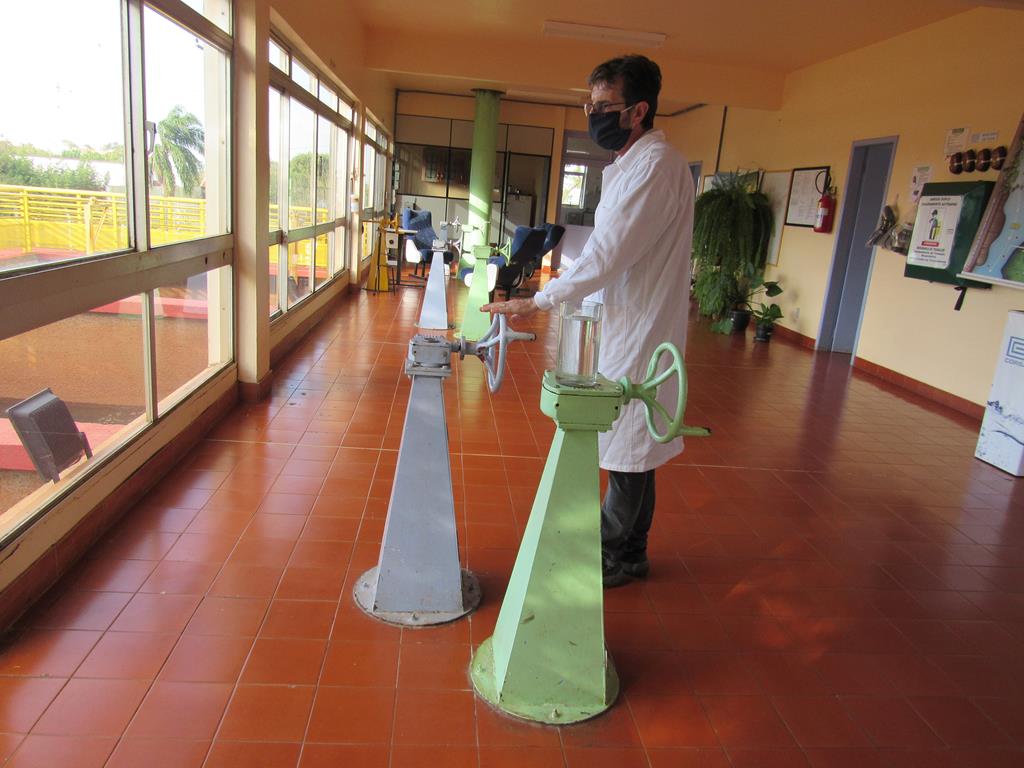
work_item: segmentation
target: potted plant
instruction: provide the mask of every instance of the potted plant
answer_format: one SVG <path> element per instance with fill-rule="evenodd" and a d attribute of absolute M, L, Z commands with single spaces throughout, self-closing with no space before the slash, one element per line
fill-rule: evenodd
<path fill-rule="evenodd" d="M 772 215 L 769 201 L 766 195 L 756 190 L 756 174 L 735 173 L 719 176 L 716 186 L 702 194 L 696 201 L 694 212 L 693 257 L 696 275 L 693 290 L 698 302 L 700 313 L 713 319 L 712 330 L 722 333 L 741 332 L 749 322 L 749 299 L 760 288 L 772 231 Z"/>
<path fill-rule="evenodd" d="M 755 341 L 760 341 L 769 342 L 776 322 L 784 317 L 778 304 L 774 303 L 769 304 L 761 303 L 751 311 L 756 322 Z"/>

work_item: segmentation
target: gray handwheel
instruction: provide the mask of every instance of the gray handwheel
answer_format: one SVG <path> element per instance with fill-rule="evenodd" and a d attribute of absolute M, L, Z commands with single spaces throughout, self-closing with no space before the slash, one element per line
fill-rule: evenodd
<path fill-rule="evenodd" d="M 493 393 L 499 390 L 503 381 L 505 371 L 507 346 L 510 341 L 521 340 L 535 340 L 535 334 L 526 332 L 520 332 L 509 328 L 507 318 L 504 314 L 495 315 L 488 331 L 475 345 L 475 353 L 484 364 L 487 372 L 489 390 Z"/>

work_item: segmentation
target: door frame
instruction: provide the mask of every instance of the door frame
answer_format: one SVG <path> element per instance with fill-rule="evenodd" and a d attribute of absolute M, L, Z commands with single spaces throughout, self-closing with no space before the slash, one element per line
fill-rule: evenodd
<path fill-rule="evenodd" d="M 855 180 L 852 172 L 854 159 L 858 149 L 878 145 L 890 144 L 892 147 L 886 172 L 883 194 L 883 201 L 887 200 L 891 187 L 893 166 L 898 148 L 899 135 L 893 135 L 853 141 L 847 163 L 847 176 L 841 205 L 837 214 L 838 227 L 834 241 L 815 345 L 815 349 L 823 349 L 822 343 L 829 306 L 829 300 L 836 275 L 836 263 L 842 248 L 849 252 L 852 240 L 857 210 L 851 210 L 849 205 L 851 189 Z M 872 249 L 867 271 L 865 290 L 862 299 L 850 362 L 851 367 L 857 355 L 861 330 L 875 262 L 876 245 Z M 836 321 L 838 321 L 838 307 L 836 307 Z M 830 343 L 834 341 L 834 327 Z M 845 282 L 845 270 L 842 277 Z M 860 183 L 859 177 L 855 182 Z"/>

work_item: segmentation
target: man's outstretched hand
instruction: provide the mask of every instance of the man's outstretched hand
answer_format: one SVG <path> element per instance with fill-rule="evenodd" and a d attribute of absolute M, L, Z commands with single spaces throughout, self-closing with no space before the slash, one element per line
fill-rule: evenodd
<path fill-rule="evenodd" d="M 510 315 L 513 320 L 520 317 L 526 317 L 540 310 L 536 303 L 532 298 L 519 298 L 510 300 L 503 302 L 498 302 L 487 304 L 481 307 L 481 312 Z"/>

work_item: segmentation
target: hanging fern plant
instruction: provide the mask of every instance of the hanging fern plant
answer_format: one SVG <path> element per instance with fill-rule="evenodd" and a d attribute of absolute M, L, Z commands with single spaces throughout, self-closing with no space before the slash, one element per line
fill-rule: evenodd
<path fill-rule="evenodd" d="M 737 173 L 720 177 L 718 185 L 702 194 L 696 201 L 694 212 L 693 255 L 695 274 L 694 292 L 702 314 L 721 321 L 731 309 L 744 307 L 752 289 L 760 285 L 772 231 L 772 214 L 768 197 L 762 193 L 750 190 L 744 174 Z"/>

